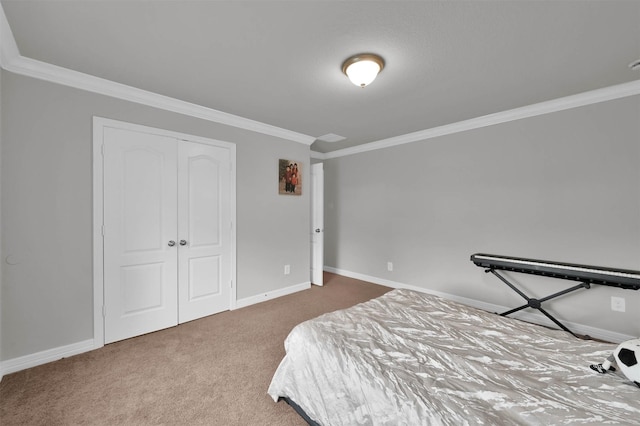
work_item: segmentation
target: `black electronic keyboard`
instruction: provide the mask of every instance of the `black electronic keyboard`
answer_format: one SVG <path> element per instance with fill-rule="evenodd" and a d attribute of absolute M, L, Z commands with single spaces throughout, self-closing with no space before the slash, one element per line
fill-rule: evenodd
<path fill-rule="evenodd" d="M 605 285 L 625 289 L 640 290 L 640 271 L 555 262 L 542 260 L 520 258 L 478 253 L 471 256 L 471 261 L 477 266 L 485 268 L 485 272 L 492 273 L 526 300 L 526 304 L 500 314 L 505 316 L 528 307 L 537 309 L 550 319 L 561 328 L 569 333 L 574 334 L 541 307 L 542 303 L 554 298 L 582 288 L 589 289 L 591 284 Z M 495 270 L 509 271 L 582 282 L 577 285 L 540 299 L 530 298 L 499 274 Z"/>
<path fill-rule="evenodd" d="M 626 270 L 566 263 L 492 255 L 488 254 L 475 254 L 471 256 L 471 261 L 480 267 L 546 276 L 550 277 L 584 282 L 636 290 L 640 290 L 640 271 Z"/>

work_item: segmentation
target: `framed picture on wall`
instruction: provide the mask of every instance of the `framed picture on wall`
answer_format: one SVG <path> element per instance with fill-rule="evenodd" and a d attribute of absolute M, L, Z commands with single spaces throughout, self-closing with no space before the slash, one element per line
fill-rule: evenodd
<path fill-rule="evenodd" d="M 288 195 L 302 195 L 302 163 L 297 161 L 284 159 L 279 159 L 279 170 L 278 175 L 279 183 L 278 181 L 279 194 Z"/>

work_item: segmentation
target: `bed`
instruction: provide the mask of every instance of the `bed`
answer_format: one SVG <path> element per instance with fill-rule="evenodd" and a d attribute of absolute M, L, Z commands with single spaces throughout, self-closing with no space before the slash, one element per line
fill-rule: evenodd
<path fill-rule="evenodd" d="M 574 424 L 640 424 L 640 389 L 618 373 L 598 374 L 589 368 L 590 364 L 603 362 L 615 348 L 614 344 L 581 340 L 567 333 L 500 316 L 428 294 L 404 289 L 396 289 L 378 298 L 301 323 L 292 330 L 285 342 L 286 354 L 273 376 L 268 392 L 275 402 L 285 398 L 310 424 L 329 425 L 357 425 Z"/>

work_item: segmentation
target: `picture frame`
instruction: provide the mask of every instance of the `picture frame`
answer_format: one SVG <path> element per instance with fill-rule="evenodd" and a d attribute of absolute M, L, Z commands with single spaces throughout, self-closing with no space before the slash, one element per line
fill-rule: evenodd
<path fill-rule="evenodd" d="M 298 161 L 286 159 L 279 159 L 278 170 L 278 193 L 281 195 L 293 195 L 298 196 L 302 195 L 302 163 Z"/>

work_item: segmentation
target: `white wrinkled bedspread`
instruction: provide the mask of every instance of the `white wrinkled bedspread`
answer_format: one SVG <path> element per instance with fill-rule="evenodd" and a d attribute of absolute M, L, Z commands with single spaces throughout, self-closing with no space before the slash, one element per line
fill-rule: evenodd
<path fill-rule="evenodd" d="M 268 393 L 276 401 L 281 397 L 288 397 L 300 406 L 308 416 L 323 425 L 472 425 L 531 424 L 550 425 L 573 424 L 640 424 L 640 389 L 619 374 L 597 374 L 589 368 L 589 364 L 602 363 L 617 345 L 577 339 L 565 332 L 548 329 L 473 308 L 427 294 L 406 290 L 394 290 L 382 296 L 348 309 L 326 314 L 296 326 L 285 341 L 286 354 L 272 380 Z"/>

